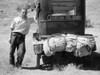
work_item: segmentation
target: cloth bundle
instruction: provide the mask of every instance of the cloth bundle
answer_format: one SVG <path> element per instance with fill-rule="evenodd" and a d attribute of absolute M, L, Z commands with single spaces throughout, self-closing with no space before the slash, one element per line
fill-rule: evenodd
<path fill-rule="evenodd" d="M 65 36 L 66 41 L 67 45 L 66 46 L 65 51 L 70 52 L 72 52 L 76 50 L 77 42 L 77 36 L 72 34 L 69 34 Z"/>
<path fill-rule="evenodd" d="M 50 38 L 46 40 L 45 41 L 43 45 L 43 49 L 45 54 L 48 56 L 50 56 L 56 52 L 59 52 L 65 50 L 66 42 L 65 38 L 61 36 L 56 36 L 51 38 Z"/>
<path fill-rule="evenodd" d="M 86 36 L 82 37 L 80 35 L 77 39 L 77 44 L 76 48 L 77 48 L 74 53 L 75 56 L 80 57 L 86 56 L 91 54 L 92 51 L 96 43 L 95 44 L 95 40 L 94 37 L 84 37 Z"/>
<path fill-rule="evenodd" d="M 91 54 L 93 48 L 95 44 L 95 40 L 94 37 L 90 36 L 80 36 L 72 34 L 66 34 L 68 35 L 58 36 L 52 37 L 44 41 L 43 46 L 43 50 L 46 56 L 50 56 L 54 54 L 56 52 L 66 51 L 67 52 L 73 52 L 75 56 L 80 57 L 86 56 Z"/>

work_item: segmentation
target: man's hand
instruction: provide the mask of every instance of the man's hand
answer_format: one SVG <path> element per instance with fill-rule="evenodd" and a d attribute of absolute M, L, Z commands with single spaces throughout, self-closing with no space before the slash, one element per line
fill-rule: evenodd
<path fill-rule="evenodd" d="M 11 38 L 9 41 L 10 45 L 11 43 Z"/>
<path fill-rule="evenodd" d="M 11 45 L 12 33 L 13 29 L 11 29 L 11 30 L 10 34 L 11 32 L 9 42 Z"/>
<path fill-rule="evenodd" d="M 38 23 L 38 20 L 36 16 L 34 18 L 35 23 Z"/>

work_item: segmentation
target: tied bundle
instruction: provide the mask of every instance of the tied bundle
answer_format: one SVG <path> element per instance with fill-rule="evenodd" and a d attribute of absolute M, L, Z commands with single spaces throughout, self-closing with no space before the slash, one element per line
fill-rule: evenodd
<path fill-rule="evenodd" d="M 86 56 L 91 54 L 92 51 L 95 45 L 95 41 L 94 37 L 90 36 L 82 36 L 71 34 L 66 34 L 68 35 L 55 36 L 48 39 L 44 41 L 43 46 L 44 54 L 45 52 L 46 56 L 50 56 L 54 54 L 56 52 L 66 51 L 67 52 L 73 52 L 75 56 L 80 57 Z"/>

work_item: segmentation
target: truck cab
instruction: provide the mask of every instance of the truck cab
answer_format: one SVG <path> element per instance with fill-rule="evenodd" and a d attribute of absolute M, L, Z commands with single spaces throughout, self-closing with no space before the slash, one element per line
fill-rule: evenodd
<path fill-rule="evenodd" d="M 49 35 L 57 33 L 70 33 L 84 35 L 85 29 L 85 0 L 38 0 L 39 2 L 37 9 L 38 21 L 39 30 L 39 34 L 45 35 Z"/>

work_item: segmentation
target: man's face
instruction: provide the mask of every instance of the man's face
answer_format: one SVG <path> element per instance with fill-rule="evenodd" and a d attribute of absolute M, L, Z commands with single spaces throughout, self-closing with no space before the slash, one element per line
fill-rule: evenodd
<path fill-rule="evenodd" d="M 27 16 L 27 10 L 23 9 L 22 9 L 21 13 L 21 17 L 24 18 L 28 17 Z"/>

